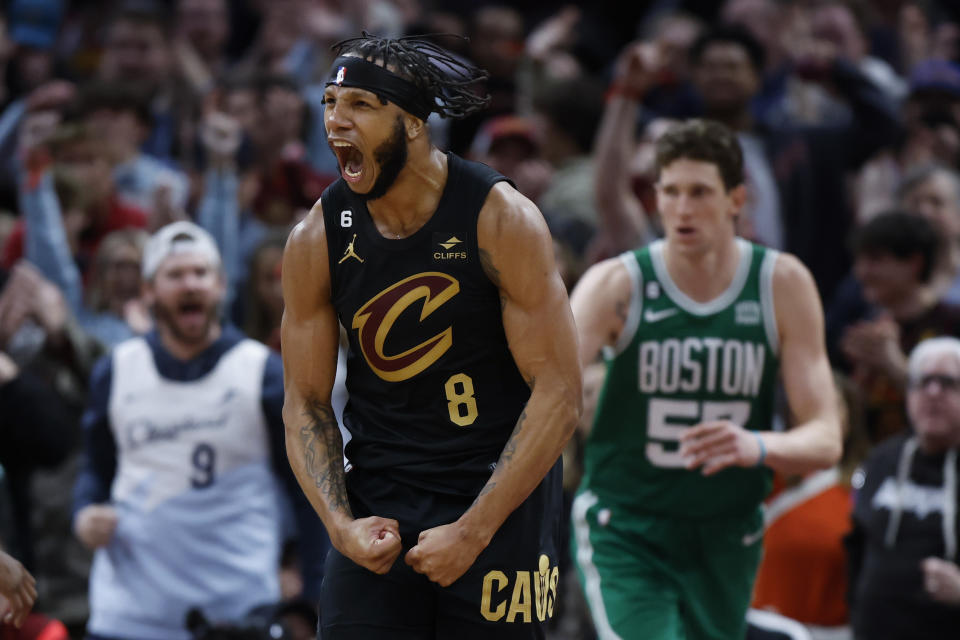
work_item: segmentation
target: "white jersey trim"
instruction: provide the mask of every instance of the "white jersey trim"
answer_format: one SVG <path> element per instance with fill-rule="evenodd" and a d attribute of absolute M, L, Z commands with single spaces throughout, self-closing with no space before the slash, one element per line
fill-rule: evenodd
<path fill-rule="evenodd" d="M 583 573 L 585 593 L 599 640 L 622 640 L 620 636 L 613 630 L 608 619 L 601 590 L 601 577 L 592 559 L 593 549 L 590 539 L 590 531 L 586 516 L 588 510 L 598 502 L 598 497 L 592 492 L 588 490 L 576 497 L 572 505 L 571 514 L 577 546 L 577 553 L 576 560 Z"/>
<path fill-rule="evenodd" d="M 665 240 L 658 240 L 650 245 L 650 251 L 651 261 L 657 278 L 667 294 L 678 307 L 691 314 L 698 316 L 707 316 L 720 312 L 734 302 L 741 293 L 749 275 L 752 258 L 752 245 L 741 238 L 736 238 L 735 242 L 739 253 L 739 262 L 732 281 L 725 291 L 710 301 L 701 303 L 694 300 L 682 291 L 674 282 L 669 274 L 663 254 Z"/>
<path fill-rule="evenodd" d="M 630 302 L 624 326 L 616 342 L 613 346 L 613 352 L 608 359 L 622 354 L 631 343 L 639 327 L 643 303 L 643 276 L 634 252 L 630 251 L 620 255 L 619 259 L 626 269 L 630 277 L 632 289 Z"/>
<path fill-rule="evenodd" d="M 774 272 L 779 252 L 768 248 L 762 261 L 759 277 L 759 290 L 765 330 L 770 347 L 775 355 L 779 355 L 779 335 L 776 316 L 773 283 Z"/>

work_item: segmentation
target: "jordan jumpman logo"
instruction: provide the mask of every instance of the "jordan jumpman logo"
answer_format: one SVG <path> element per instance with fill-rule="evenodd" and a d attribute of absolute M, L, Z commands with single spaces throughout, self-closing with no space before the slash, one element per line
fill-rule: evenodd
<path fill-rule="evenodd" d="M 338 263 L 339 264 L 343 263 L 346 259 L 353 257 L 363 264 L 364 260 L 360 256 L 355 253 L 354 244 L 356 240 L 357 234 L 353 234 L 353 237 L 350 242 L 343 256 Z"/>

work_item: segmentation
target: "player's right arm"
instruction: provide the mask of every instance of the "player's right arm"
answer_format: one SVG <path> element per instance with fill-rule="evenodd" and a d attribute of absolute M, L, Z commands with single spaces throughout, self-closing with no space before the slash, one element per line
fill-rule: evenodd
<path fill-rule="evenodd" d="M 633 294 L 633 282 L 621 258 L 612 258 L 593 265 L 582 277 L 572 292 L 570 300 L 579 339 L 579 359 L 584 371 L 600 358 L 603 348 L 616 346 L 624 330 Z M 586 387 L 588 379 L 602 385 L 603 377 L 585 376 L 585 396 L 592 391 Z M 584 419 L 580 424 L 581 432 L 589 432 L 590 422 Z"/>
<path fill-rule="evenodd" d="M 288 460 L 304 493 L 324 523 L 334 547 L 357 564 L 377 573 L 387 573 L 401 550 L 398 523 L 394 520 L 376 517 L 357 519 L 353 517 L 346 490 L 341 435 L 331 404 L 331 395 L 336 369 L 339 333 L 338 322 L 331 300 L 331 289 L 326 236 L 320 202 L 291 233 L 284 254 L 282 269 L 282 281 L 285 306 L 281 327 L 285 396 L 283 410 Z"/>

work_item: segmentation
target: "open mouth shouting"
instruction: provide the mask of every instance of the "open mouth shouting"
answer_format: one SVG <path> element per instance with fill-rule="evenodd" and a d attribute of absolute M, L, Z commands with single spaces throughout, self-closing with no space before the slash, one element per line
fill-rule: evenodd
<path fill-rule="evenodd" d="M 330 144 L 338 160 L 341 170 L 342 177 L 348 182 L 352 184 L 359 182 L 363 175 L 364 171 L 364 158 L 362 152 L 356 147 L 350 143 L 342 140 L 332 140 Z"/>
<path fill-rule="evenodd" d="M 177 320 L 182 329 L 190 333 L 204 329 L 210 315 L 208 306 L 199 301 L 192 300 L 182 302 L 175 307 L 176 315 Z"/>

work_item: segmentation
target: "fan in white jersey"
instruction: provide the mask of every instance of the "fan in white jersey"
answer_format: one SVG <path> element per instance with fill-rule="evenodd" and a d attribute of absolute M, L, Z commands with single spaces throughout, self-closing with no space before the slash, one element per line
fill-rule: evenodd
<path fill-rule="evenodd" d="M 81 541 L 96 550 L 90 584 L 89 637 L 128 640 L 187 640 L 186 613 L 196 606 L 212 621 L 240 620 L 252 607 L 279 600 L 278 567 L 281 543 L 278 471 L 286 468 L 282 443 L 282 370 L 278 355 L 217 320 L 225 289 L 219 255 L 211 237 L 193 223 L 179 222 L 160 229 L 149 241 L 144 253 L 143 274 L 157 330 L 120 343 L 94 368 L 89 405 L 83 417 L 87 460 L 76 485 L 74 529 Z"/>

